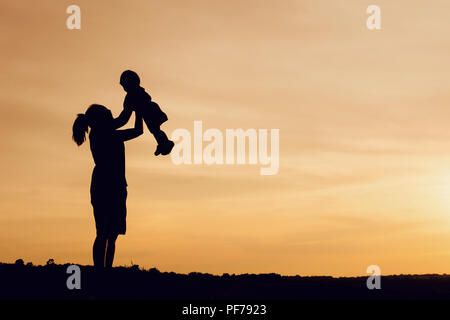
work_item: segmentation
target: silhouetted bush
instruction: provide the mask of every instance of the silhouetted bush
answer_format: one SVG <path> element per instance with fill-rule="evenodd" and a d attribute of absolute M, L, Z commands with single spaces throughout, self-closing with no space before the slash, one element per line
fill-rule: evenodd
<path fill-rule="evenodd" d="M 15 261 L 15 265 L 17 265 L 24 266 L 24 262 L 23 259 L 18 259 Z"/>
<path fill-rule="evenodd" d="M 50 258 L 47 262 L 46 264 L 47 266 L 54 265 L 55 265 L 55 262 L 53 258 Z"/>
<path fill-rule="evenodd" d="M 149 274 L 160 274 L 160 271 L 156 268 L 151 268 L 148 270 Z"/>
<path fill-rule="evenodd" d="M 134 271 L 139 271 L 139 265 L 133 265 L 129 268 Z"/>

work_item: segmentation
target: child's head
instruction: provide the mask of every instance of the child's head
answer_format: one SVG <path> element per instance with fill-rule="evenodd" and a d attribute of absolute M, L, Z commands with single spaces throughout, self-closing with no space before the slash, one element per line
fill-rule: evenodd
<path fill-rule="evenodd" d="M 129 70 L 125 70 L 121 75 L 120 79 L 120 83 L 126 92 L 138 87 L 140 84 L 140 79 L 136 72 Z"/>
<path fill-rule="evenodd" d="M 88 127 L 99 129 L 109 129 L 113 128 L 112 124 L 113 118 L 111 111 L 105 107 L 97 104 L 92 104 L 87 110 L 84 114 L 78 114 L 74 122 L 73 127 L 73 139 L 78 146 L 79 146 L 84 142 L 86 138 L 85 136 L 88 131 Z"/>

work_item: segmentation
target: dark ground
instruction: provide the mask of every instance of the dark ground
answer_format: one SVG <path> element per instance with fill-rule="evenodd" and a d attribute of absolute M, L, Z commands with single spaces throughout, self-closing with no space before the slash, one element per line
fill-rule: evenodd
<path fill-rule="evenodd" d="M 100 299 L 127 299 L 178 300 L 182 299 L 199 300 L 244 299 L 263 300 L 366 300 L 393 299 L 397 300 L 422 299 L 450 299 L 450 275 L 403 275 L 381 276 L 381 290 L 368 290 L 366 286 L 367 277 L 345 277 L 340 278 L 324 277 L 281 276 L 277 274 L 259 274 L 225 275 L 219 276 L 202 273 L 179 274 L 171 272 L 160 272 L 156 269 L 140 270 L 137 266 L 129 267 L 117 267 L 107 273 L 99 274 L 90 266 L 81 266 L 81 289 L 69 290 L 66 285 L 67 278 L 71 275 L 65 272 L 70 264 L 62 265 L 51 264 L 44 266 L 38 266 L 0 263 L 0 300 L 33 299 L 93 300 Z"/>

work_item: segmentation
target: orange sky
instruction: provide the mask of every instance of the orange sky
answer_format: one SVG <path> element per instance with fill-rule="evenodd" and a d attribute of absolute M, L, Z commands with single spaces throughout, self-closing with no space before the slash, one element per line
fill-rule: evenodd
<path fill-rule="evenodd" d="M 169 157 L 154 157 L 155 139 L 147 132 L 137 140 L 127 143 L 128 233 L 117 241 L 116 265 L 136 264 L 174 272 L 247 273 L 271 272 L 307 275 L 362 275 L 370 264 L 379 265 L 383 274 L 450 272 L 450 62 L 450 3 L 445 0 L 388 0 L 180 1 L 86 1 L 45 0 L 32 2 L 10 0 L 0 3 L 1 46 L 0 100 L 3 112 L 0 121 L 1 144 L 0 189 L 0 261 L 11 262 L 19 258 L 41 264 L 52 258 L 59 263 L 91 264 L 91 246 L 96 232 L 88 193 L 93 162 L 88 145 L 77 148 L 70 138 L 74 117 L 92 103 L 102 103 L 118 115 L 125 95 L 118 82 L 121 71 L 130 68 L 140 73 L 143 86 L 170 116 L 163 129 L 169 133 L 178 128 L 193 129 L 193 120 L 203 120 L 203 128 L 280 128 L 280 167 L 278 175 L 261 176 L 256 165 L 174 165 Z M 373 3 L 382 8 L 382 31 L 366 30 L 366 8 Z M 65 26 L 67 6 L 74 3 L 82 8 L 82 29 L 70 31 Z"/>

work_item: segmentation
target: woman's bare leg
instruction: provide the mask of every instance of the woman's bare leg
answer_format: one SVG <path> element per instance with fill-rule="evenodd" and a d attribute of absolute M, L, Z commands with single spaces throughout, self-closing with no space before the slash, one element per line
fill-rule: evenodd
<path fill-rule="evenodd" d="M 105 266 L 105 253 L 107 241 L 106 237 L 100 236 L 98 234 L 94 242 L 93 249 L 93 256 L 94 266 L 99 269 L 103 269 Z"/>
<path fill-rule="evenodd" d="M 106 268 L 112 268 L 115 252 L 115 242 L 117 238 L 118 235 L 113 235 L 115 236 L 109 236 L 107 240 L 106 252 L 106 256 L 105 263 Z"/>

